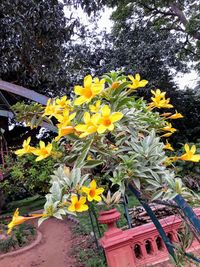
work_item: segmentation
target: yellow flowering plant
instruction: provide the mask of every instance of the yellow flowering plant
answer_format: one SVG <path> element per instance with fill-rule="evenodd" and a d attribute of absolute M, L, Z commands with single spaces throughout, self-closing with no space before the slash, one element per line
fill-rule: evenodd
<path fill-rule="evenodd" d="M 167 199 L 173 199 L 177 194 L 181 194 L 190 200 L 194 200 L 196 196 L 183 183 L 181 179 L 176 177 L 173 166 L 174 162 L 178 160 L 200 161 L 200 155 L 195 155 L 195 147 L 185 146 L 186 153 L 182 155 L 175 155 L 174 149 L 166 138 L 172 135 L 177 131 L 173 126 L 171 120 L 182 118 L 182 113 L 164 112 L 163 109 L 172 109 L 174 105 L 170 104 L 170 98 L 166 98 L 166 93 L 158 89 L 152 92 L 151 102 L 147 103 L 144 99 L 137 97 L 137 91 L 149 84 L 138 74 L 125 76 L 122 72 L 113 72 L 105 74 L 101 79 L 88 75 L 84 78 L 83 85 L 75 85 L 74 90 L 75 99 L 69 99 L 65 96 L 48 100 L 45 108 L 38 104 L 38 110 L 34 107 L 38 118 L 34 121 L 24 103 L 18 104 L 13 108 L 18 116 L 32 127 L 48 123 L 58 135 L 47 145 L 41 140 L 38 147 L 32 147 L 30 137 L 23 144 L 23 148 L 16 151 L 17 155 L 22 156 L 27 153 L 33 153 L 36 157 L 36 162 L 59 153 L 55 150 L 55 142 L 59 145 L 62 155 L 59 159 L 60 166 L 54 171 L 51 177 L 51 187 L 49 192 L 46 196 L 46 203 L 44 207 L 44 213 L 39 220 L 40 223 L 52 216 L 60 219 L 67 214 L 88 211 L 91 202 L 95 204 L 106 199 L 107 189 L 109 184 L 118 186 L 117 201 L 124 194 L 126 185 L 130 182 L 143 193 L 152 199 L 160 198 Z M 98 172 L 95 171 L 98 165 Z M 168 153 L 173 153 L 168 157 Z"/>

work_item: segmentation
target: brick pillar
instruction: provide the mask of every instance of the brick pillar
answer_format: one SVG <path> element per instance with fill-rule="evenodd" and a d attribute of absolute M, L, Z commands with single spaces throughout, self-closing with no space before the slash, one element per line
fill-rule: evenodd
<path fill-rule="evenodd" d="M 106 257 L 107 261 L 109 267 L 134 267 L 136 266 L 134 258 L 133 250 L 132 245 L 133 241 L 131 236 L 127 233 L 116 227 L 116 221 L 118 221 L 120 217 L 120 213 L 115 209 L 111 209 L 113 210 L 102 212 L 101 211 L 100 216 L 98 219 L 100 223 L 105 224 L 108 226 L 108 230 L 105 232 L 103 237 L 99 241 L 105 252 Z"/>

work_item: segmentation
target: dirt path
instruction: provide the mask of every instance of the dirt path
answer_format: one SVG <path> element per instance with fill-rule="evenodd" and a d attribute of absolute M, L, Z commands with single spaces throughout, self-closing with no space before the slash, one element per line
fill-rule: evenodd
<path fill-rule="evenodd" d="M 68 254 L 70 254 L 72 243 L 72 235 L 69 226 L 69 221 L 61 221 L 54 219 L 49 219 L 42 224 L 39 229 L 43 236 L 41 243 L 32 249 L 22 254 L 12 257 L 7 257 L 1 260 L 0 261 L 0 267 L 59 267 L 76 267 L 75 260 Z"/>

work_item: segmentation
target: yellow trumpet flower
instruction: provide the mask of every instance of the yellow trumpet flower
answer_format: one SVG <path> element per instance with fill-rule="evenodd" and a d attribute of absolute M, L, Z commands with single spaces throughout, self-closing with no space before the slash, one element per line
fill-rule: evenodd
<path fill-rule="evenodd" d="M 179 114 L 176 110 L 175 114 L 173 114 L 166 119 L 176 119 L 183 118 L 183 116 L 180 112 Z"/>
<path fill-rule="evenodd" d="M 136 89 L 141 87 L 145 87 L 147 85 L 148 81 L 146 80 L 141 80 L 141 78 L 139 74 L 136 74 L 134 78 L 132 75 L 128 75 L 128 77 L 131 81 L 133 83 L 127 86 L 132 89 Z"/>
<path fill-rule="evenodd" d="M 99 100 L 93 105 L 89 105 L 89 108 L 92 113 L 97 113 L 99 110 L 101 103 L 101 101 Z"/>
<path fill-rule="evenodd" d="M 36 149 L 33 147 L 32 147 L 29 145 L 31 140 L 31 137 L 28 137 L 27 140 L 24 140 L 23 145 L 22 147 L 24 148 L 20 149 L 19 149 L 15 151 L 15 153 L 17 156 L 21 156 L 25 154 L 29 154 L 34 152 L 33 151 Z"/>
<path fill-rule="evenodd" d="M 84 87 L 80 86 L 75 86 L 74 91 L 76 95 L 81 95 L 74 101 L 74 105 L 81 105 L 84 103 L 88 103 L 97 95 L 104 89 L 104 85 L 105 81 L 103 80 L 104 79 L 100 80 L 97 78 L 94 79 L 94 83 L 91 75 L 87 75 L 84 79 Z"/>
<path fill-rule="evenodd" d="M 80 199 L 78 199 L 78 197 L 74 195 L 71 198 L 71 204 L 68 208 L 69 211 L 74 212 L 83 212 L 88 210 L 88 205 L 84 204 L 86 203 L 86 197 L 80 197 Z"/>
<path fill-rule="evenodd" d="M 98 122 L 100 118 L 100 114 L 98 114 L 98 113 L 91 116 L 90 115 L 88 112 L 85 112 L 84 115 L 84 123 L 86 124 L 77 124 L 79 125 L 75 126 L 75 130 L 79 132 L 82 132 L 79 137 L 82 138 L 87 136 L 96 132 L 98 128 Z"/>
<path fill-rule="evenodd" d="M 107 130 L 111 131 L 114 130 L 115 125 L 113 124 L 116 122 L 122 119 L 123 115 L 121 112 L 115 112 L 111 114 L 111 111 L 108 105 L 106 105 L 101 108 L 101 113 L 102 115 L 98 123 L 99 123 L 99 125 L 97 131 L 99 134 L 103 133 Z"/>
<path fill-rule="evenodd" d="M 18 207 L 14 213 L 12 220 L 8 225 L 8 229 L 7 234 L 10 234 L 12 230 L 14 227 L 23 223 L 28 220 L 29 220 L 40 217 L 44 216 L 44 214 L 33 214 L 29 217 L 27 217 L 19 216 L 19 210 Z"/>
<path fill-rule="evenodd" d="M 102 199 L 100 195 L 101 194 L 104 192 L 104 188 L 97 188 L 97 185 L 95 180 L 92 180 L 90 184 L 90 187 L 89 188 L 85 186 L 83 186 L 81 190 L 85 193 L 87 194 L 87 198 L 90 202 L 94 200 L 98 201 L 98 203 Z"/>
<path fill-rule="evenodd" d="M 168 141 L 167 139 L 165 146 L 164 145 L 164 149 L 174 151 L 174 149 Z"/>
<path fill-rule="evenodd" d="M 112 89 L 116 89 L 120 86 L 121 82 L 120 81 L 116 81 L 112 83 L 111 87 Z"/>
<path fill-rule="evenodd" d="M 58 129 L 58 136 L 55 137 L 55 140 L 56 142 L 60 140 L 61 137 L 71 134 L 75 132 L 75 130 L 73 126 L 68 126 L 60 125 Z"/>
<path fill-rule="evenodd" d="M 61 110 L 59 106 L 57 105 L 56 105 L 55 101 L 52 101 L 52 99 L 48 99 L 47 104 L 46 106 L 43 114 L 42 117 L 46 116 L 50 116 L 48 117 L 50 118 L 54 116 L 55 118 L 59 113 L 60 115 Z"/>
<path fill-rule="evenodd" d="M 39 161 L 44 159 L 50 156 L 52 152 L 52 145 L 50 142 L 46 147 L 45 144 L 43 141 L 40 141 L 39 144 L 40 147 L 35 149 L 33 152 L 33 154 L 39 156 L 36 159 L 36 161 Z"/>
<path fill-rule="evenodd" d="M 198 162 L 200 161 L 200 154 L 196 154 L 195 156 L 196 148 L 196 146 L 194 145 L 192 145 L 191 150 L 188 144 L 185 144 L 184 147 L 185 151 L 187 152 L 178 158 L 181 160 L 187 161 Z"/>
<path fill-rule="evenodd" d="M 56 99 L 55 102 L 60 108 L 65 109 L 69 109 L 71 104 L 71 101 L 67 99 L 67 96 L 64 96 L 59 99 Z"/>
<path fill-rule="evenodd" d="M 169 105 L 170 99 L 171 98 L 165 99 L 165 96 L 166 92 L 161 92 L 160 89 L 158 89 L 155 91 L 151 90 L 151 93 L 155 96 L 151 98 L 152 102 L 148 104 L 150 108 L 155 108 L 155 107 L 160 109 L 161 108 L 171 108 L 174 106 L 170 104 Z"/>

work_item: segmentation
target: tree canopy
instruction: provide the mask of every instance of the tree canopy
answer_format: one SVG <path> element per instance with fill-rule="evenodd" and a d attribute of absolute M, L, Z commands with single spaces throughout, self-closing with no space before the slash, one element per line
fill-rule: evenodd
<path fill-rule="evenodd" d="M 63 5 L 60 1 L 52 0 L 29 0 L 25 1 L 19 0 L 3 0 L 0 4 L 0 49 L 1 53 L 0 64 L 0 78 L 3 80 L 27 87 L 43 93 L 49 95 L 57 90 L 59 91 L 65 87 L 65 54 L 66 56 L 65 46 L 72 34 L 74 29 L 78 24 L 78 22 L 72 18 L 68 20 L 65 16 L 63 9 Z"/>
<path fill-rule="evenodd" d="M 195 66 L 200 70 L 200 2 L 197 0 L 171 0 L 173 1 L 165 0 L 128 0 L 124 1 L 120 0 L 99 0 L 95 1 L 85 0 L 81 1 L 75 0 L 73 2 L 80 5 L 84 10 L 90 14 L 102 10 L 106 6 L 114 8 L 112 18 L 115 22 L 114 26 L 115 30 L 119 30 L 125 27 L 127 23 L 132 25 L 137 24 L 145 26 L 146 24 L 148 28 L 153 28 L 160 33 L 163 32 L 170 32 L 177 40 L 180 44 L 180 49 L 174 52 L 180 59 L 186 61 L 191 60 L 196 61 L 197 65 Z"/>

